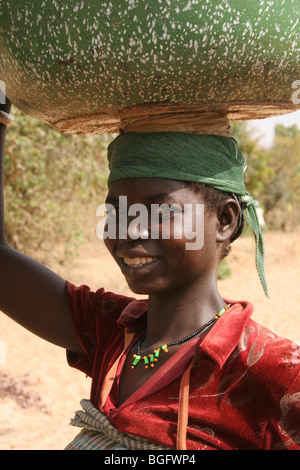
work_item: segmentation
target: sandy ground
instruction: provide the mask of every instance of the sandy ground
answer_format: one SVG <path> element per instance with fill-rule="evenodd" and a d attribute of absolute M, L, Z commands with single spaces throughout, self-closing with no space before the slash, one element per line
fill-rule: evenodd
<path fill-rule="evenodd" d="M 28 332 L 0 313 L 0 346 L 5 343 L 6 354 L 5 358 L 0 354 L 0 432 L 0 450 L 61 450 L 78 433 L 78 429 L 71 427 L 68 422 L 78 408 L 80 399 L 89 397 L 90 379 L 66 364 L 65 351 L 44 341 Z M 266 298 L 260 286 L 254 263 L 254 243 L 252 238 L 241 238 L 234 243 L 232 252 L 228 258 L 228 262 L 233 274 L 227 279 L 219 282 L 220 291 L 223 296 L 232 299 L 247 299 L 255 305 L 255 312 L 253 318 L 279 335 L 295 340 L 300 340 L 300 327 L 298 322 L 300 314 L 300 232 L 295 233 L 266 233 L 265 240 L 267 249 L 266 260 L 266 271 L 271 299 Z M 114 262 L 106 251 L 100 240 L 82 245 L 76 258 L 64 266 L 59 265 L 55 260 L 55 256 L 46 264 L 65 278 L 76 284 L 88 284 L 94 289 L 101 286 L 116 292 L 130 295 L 127 285 Z"/>

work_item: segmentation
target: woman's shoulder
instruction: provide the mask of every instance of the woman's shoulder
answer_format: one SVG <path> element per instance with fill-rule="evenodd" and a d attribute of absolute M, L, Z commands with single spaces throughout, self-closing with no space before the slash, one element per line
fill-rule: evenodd
<path fill-rule="evenodd" d="M 112 313 L 116 309 L 122 309 L 136 299 L 123 295 L 117 294 L 113 292 L 107 291 L 103 288 L 92 289 L 91 287 L 85 284 L 76 285 L 66 280 L 66 289 L 67 295 L 71 304 L 89 310 L 100 310 L 107 313 Z"/>
<path fill-rule="evenodd" d="M 273 388 L 277 387 L 283 390 L 287 390 L 295 381 L 299 380 L 300 374 L 300 345 L 295 341 L 279 336 L 269 329 L 250 318 L 249 318 L 243 332 L 234 354 L 239 354 L 250 373 L 256 377 L 256 381 L 259 381 Z"/>
<path fill-rule="evenodd" d="M 137 319 L 140 323 L 140 317 L 144 317 L 147 310 L 148 302 L 146 299 L 135 299 L 135 298 L 105 290 L 104 288 L 99 288 L 94 290 L 85 284 L 77 286 L 66 280 L 66 290 L 71 310 L 73 315 L 89 317 L 97 321 L 103 317 L 107 322 L 109 318 L 113 323 L 117 322 L 121 327 L 131 328 Z"/>
<path fill-rule="evenodd" d="M 295 362 L 297 351 L 300 351 L 300 346 L 296 340 L 292 340 L 288 338 L 280 336 L 275 333 L 260 323 L 257 322 L 250 317 L 244 331 L 244 341 L 250 339 L 250 348 L 251 356 L 248 360 L 256 362 L 259 358 L 276 363 L 280 362 L 283 358 L 286 364 Z"/>

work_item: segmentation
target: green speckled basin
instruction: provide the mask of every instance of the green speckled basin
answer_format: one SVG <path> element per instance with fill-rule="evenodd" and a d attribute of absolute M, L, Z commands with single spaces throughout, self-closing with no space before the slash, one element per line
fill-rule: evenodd
<path fill-rule="evenodd" d="M 91 132 L 117 132 L 122 116 L 139 116 L 167 112 L 213 110 L 226 112 L 231 120 L 262 118 L 294 111 L 300 108 L 292 99 L 294 82 L 300 79 L 300 0 L 293 0 L 227 0 L 223 1 L 191 0 L 113 0 L 109 1 L 67 0 L 1 0 L 0 27 L 0 79 L 5 82 L 7 95 L 16 106 L 37 119 L 47 122 L 61 131 L 80 133 Z"/>

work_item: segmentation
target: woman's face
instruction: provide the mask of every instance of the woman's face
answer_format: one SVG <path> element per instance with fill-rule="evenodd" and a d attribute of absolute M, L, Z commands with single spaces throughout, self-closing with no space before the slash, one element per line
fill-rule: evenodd
<path fill-rule="evenodd" d="M 116 225 L 116 236 L 111 236 L 112 231 L 107 230 L 110 237 L 105 239 L 106 246 L 120 267 L 132 291 L 139 294 L 158 295 L 174 292 L 181 292 L 187 289 L 191 289 L 199 283 L 216 277 L 217 263 L 219 256 L 219 244 L 216 237 L 218 224 L 217 214 L 207 214 L 201 196 L 195 193 L 181 182 L 156 178 L 131 178 L 117 181 L 111 184 L 106 202 L 108 206 L 108 215 L 107 224 Z M 170 208 L 176 209 L 174 213 Z"/>

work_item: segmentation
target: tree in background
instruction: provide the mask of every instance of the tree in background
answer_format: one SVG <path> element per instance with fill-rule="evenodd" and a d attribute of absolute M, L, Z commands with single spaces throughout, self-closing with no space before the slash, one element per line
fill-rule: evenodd
<path fill-rule="evenodd" d="M 259 146 L 258 140 L 253 138 L 249 129 L 247 121 L 235 123 L 232 126 L 233 135 L 236 139 L 247 163 L 247 168 L 245 174 L 245 183 L 249 193 L 263 205 L 262 197 L 265 187 L 274 177 L 274 172 L 268 163 L 269 155 L 262 149 Z"/>
<path fill-rule="evenodd" d="M 237 139 L 241 149 L 247 161 L 248 166 L 245 174 L 245 178 L 247 189 L 260 204 L 263 207 L 266 221 L 269 230 L 275 230 L 280 229 L 284 230 L 293 229 L 300 225 L 300 129 L 295 125 L 287 127 L 281 124 L 277 125 L 275 129 L 275 137 L 271 148 L 267 150 L 260 148 L 257 140 L 254 140 L 248 128 L 247 122 L 233 124 L 233 134 Z"/>
<path fill-rule="evenodd" d="M 30 254 L 38 249 L 45 250 L 50 249 L 52 243 L 62 242 L 65 246 L 65 256 L 73 251 L 82 239 L 88 215 L 93 214 L 96 228 L 96 209 L 98 205 L 104 202 L 107 174 L 106 147 L 112 137 L 105 135 L 80 135 L 62 134 L 51 127 L 34 119 L 14 108 L 13 113 L 15 117 L 14 125 L 8 128 L 6 143 L 4 164 L 5 178 L 5 188 L 6 236 L 9 243 L 16 248 Z"/>
<path fill-rule="evenodd" d="M 272 146 L 267 155 L 268 165 L 273 173 L 273 177 L 265 183 L 265 187 L 261 194 L 264 204 L 267 223 L 270 229 L 275 229 L 290 230 L 300 225 L 300 129 L 295 125 L 288 127 L 278 124 L 275 129 L 275 138 Z"/>

